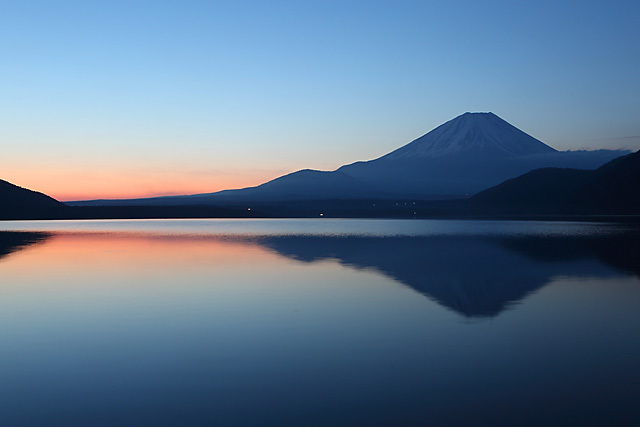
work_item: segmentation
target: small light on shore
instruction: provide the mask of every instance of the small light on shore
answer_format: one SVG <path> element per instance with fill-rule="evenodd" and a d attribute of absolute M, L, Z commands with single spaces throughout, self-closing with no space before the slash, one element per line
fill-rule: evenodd
<path fill-rule="evenodd" d="M 321 213 L 320 212 L 320 216 L 323 216 L 325 214 Z"/>
<path fill-rule="evenodd" d="M 252 210 L 250 209 L 252 208 L 248 208 L 248 211 Z"/>

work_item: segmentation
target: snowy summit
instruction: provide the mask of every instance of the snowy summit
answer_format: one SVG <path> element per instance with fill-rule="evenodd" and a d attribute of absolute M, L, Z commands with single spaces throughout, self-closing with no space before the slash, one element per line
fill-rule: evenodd
<path fill-rule="evenodd" d="M 404 146 L 382 157 L 385 160 L 392 160 L 426 158 L 435 158 L 466 153 L 487 156 L 522 156 L 549 153 L 556 150 L 510 124 L 493 113 L 473 113 L 467 112 L 443 124 L 426 134 Z"/>

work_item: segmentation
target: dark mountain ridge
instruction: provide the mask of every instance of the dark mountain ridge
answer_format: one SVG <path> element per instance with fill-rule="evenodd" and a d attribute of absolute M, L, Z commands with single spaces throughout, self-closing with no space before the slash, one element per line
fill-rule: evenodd
<path fill-rule="evenodd" d="M 0 180 L 0 208 L 10 207 L 18 204 L 23 207 L 34 207 L 61 206 L 60 202 L 45 194 L 20 187 L 3 180 Z"/>
<path fill-rule="evenodd" d="M 0 179 L 0 219 L 27 218 L 37 217 L 44 213 L 58 212 L 66 208 L 66 206 L 54 199 L 42 193 L 26 189 L 15 185 Z"/>
<path fill-rule="evenodd" d="M 266 201 L 271 200 L 271 194 L 277 194 L 284 200 L 307 200 L 311 197 L 313 199 L 327 199 L 331 198 L 346 199 L 351 198 L 355 193 L 364 198 L 379 197 L 380 193 L 365 183 L 346 174 L 339 172 L 330 172 L 305 169 L 275 179 L 255 187 L 247 188 L 243 190 L 225 190 L 214 194 L 217 200 L 254 201 Z M 186 200 L 193 202 L 199 196 L 186 196 Z M 200 200 L 204 202 L 209 201 L 210 195 L 203 195 Z"/>
<path fill-rule="evenodd" d="M 599 214 L 640 214 L 640 151 L 617 158 L 594 170 L 588 170 L 549 168 L 537 169 L 481 192 L 471 198 L 470 202 L 477 206 L 486 206 L 531 212 L 539 212 L 568 213 L 575 212 Z"/>

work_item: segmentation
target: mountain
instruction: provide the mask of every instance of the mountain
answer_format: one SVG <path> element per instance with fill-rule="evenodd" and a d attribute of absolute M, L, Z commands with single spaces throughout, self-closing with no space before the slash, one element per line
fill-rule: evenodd
<path fill-rule="evenodd" d="M 48 196 L 42 193 L 30 190 L 17 186 L 6 181 L 0 180 L 0 219 L 23 218 L 30 218 L 37 217 L 41 214 L 45 214 L 65 208 L 63 204 Z"/>
<path fill-rule="evenodd" d="M 438 127 L 425 135 L 386 155 L 374 160 L 343 166 L 338 170 L 390 194 L 422 199 L 465 197 L 536 168 L 553 166 L 587 169 L 593 169 L 614 158 L 627 153 L 619 151 L 601 150 L 596 151 L 560 152 L 518 129 L 492 113 L 466 113 Z"/>
<path fill-rule="evenodd" d="M 466 113 L 443 124 L 426 134 L 404 146 L 378 159 L 380 161 L 410 160 L 421 159 L 444 158 L 458 155 L 462 153 L 467 156 L 490 157 L 514 157 L 557 152 L 556 150 L 513 126 L 496 115 L 490 113 Z"/>
<path fill-rule="evenodd" d="M 252 201 L 257 202 L 282 202 L 298 200 L 414 199 L 419 200 L 466 197 L 511 178 L 540 167 L 563 167 L 593 169 L 627 152 L 609 150 L 560 152 L 518 129 L 492 113 L 466 113 L 447 122 L 408 144 L 377 159 L 345 165 L 332 172 L 303 170 L 280 177 L 256 187 L 193 195 L 130 200 L 106 200 L 69 203 L 75 205 L 169 205 L 214 204 Z"/>
<path fill-rule="evenodd" d="M 600 214 L 640 214 L 640 151 L 617 158 L 594 170 L 587 170 L 551 168 L 536 169 L 521 176 L 509 180 L 479 193 L 468 201 L 474 205 L 530 212 L 570 213 L 574 212 Z"/>

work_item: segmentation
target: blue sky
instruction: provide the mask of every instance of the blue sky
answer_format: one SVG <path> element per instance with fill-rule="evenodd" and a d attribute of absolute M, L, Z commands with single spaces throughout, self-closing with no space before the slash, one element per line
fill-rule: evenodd
<path fill-rule="evenodd" d="M 0 178 L 65 199 L 187 193 L 253 185 L 300 168 L 333 169 L 345 163 L 379 157 L 466 111 L 491 111 L 557 149 L 640 148 L 640 2 L 630 1 L 485 1 L 242 1 L 226 2 L 204 1 L 0 1 L 0 122 L 4 153 L 0 161 Z"/>

